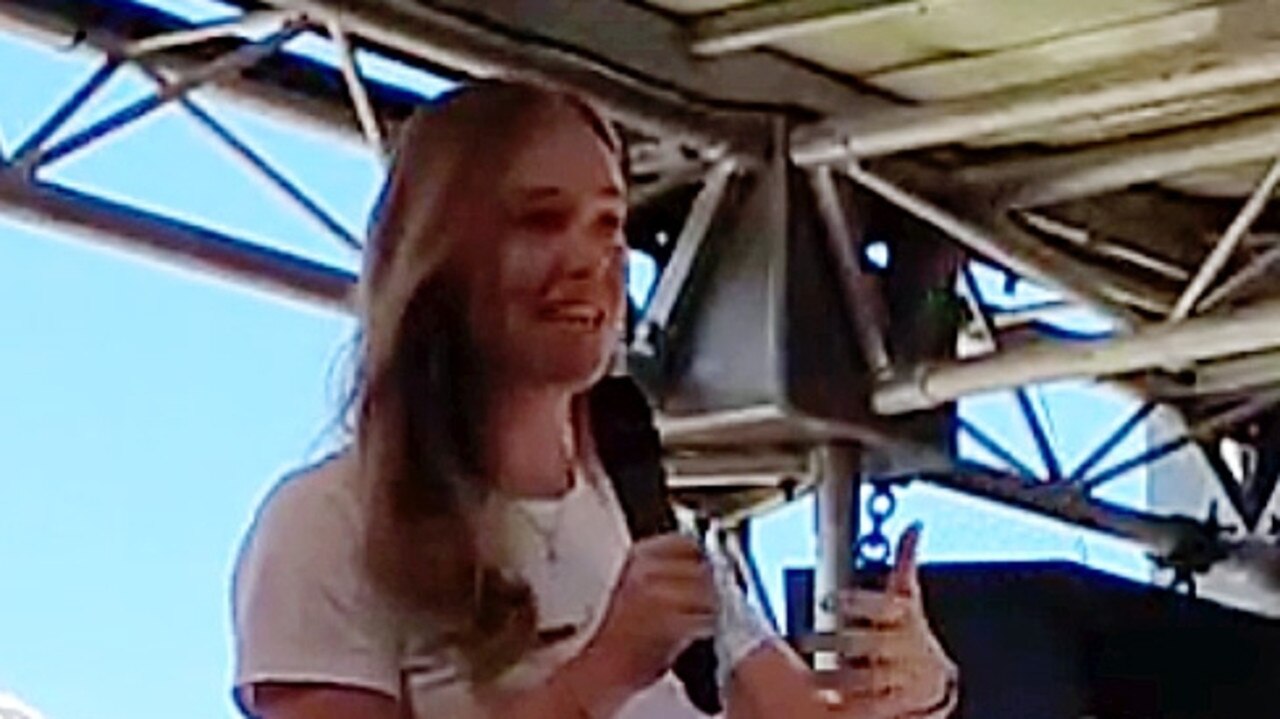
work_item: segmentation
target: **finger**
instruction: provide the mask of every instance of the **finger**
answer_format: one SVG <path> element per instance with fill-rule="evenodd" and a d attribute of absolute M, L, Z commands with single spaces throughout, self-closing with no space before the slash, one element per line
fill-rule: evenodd
<path fill-rule="evenodd" d="M 891 716 L 884 706 L 884 701 L 873 697 L 847 695 L 840 686 L 841 678 L 839 672 L 820 672 L 815 681 L 815 698 L 819 701 L 822 708 L 821 715 L 833 719 L 884 719 Z"/>
<path fill-rule="evenodd" d="M 836 647 L 843 656 L 853 657 L 877 656 L 882 662 L 908 659 L 923 653 L 917 649 L 919 642 L 910 633 L 900 630 L 863 629 L 865 630 L 842 630 L 836 637 Z"/>
<path fill-rule="evenodd" d="M 702 587 L 694 585 L 681 585 L 669 584 L 653 588 L 649 591 L 649 595 L 658 607 L 675 613 L 714 616 L 718 611 L 718 603 L 716 593 L 704 591 Z"/>
<path fill-rule="evenodd" d="M 716 573 L 708 563 L 687 559 L 649 559 L 640 559 L 635 568 L 636 578 L 645 582 L 697 582 L 707 586 L 707 591 L 713 591 L 716 586 Z"/>
<path fill-rule="evenodd" d="M 817 697 L 822 704 L 821 716 L 831 719 L 886 719 L 891 716 L 882 706 L 883 702 L 872 699 L 866 699 L 844 696 L 836 689 L 819 689 Z"/>
<path fill-rule="evenodd" d="M 923 526 L 919 521 L 907 528 L 899 541 L 896 560 L 888 578 L 887 591 L 903 596 L 914 597 L 919 596 L 918 566 L 917 554 Z"/>
<path fill-rule="evenodd" d="M 838 687 L 846 697 L 866 699 L 871 698 L 885 698 L 893 694 L 903 692 L 905 687 L 903 681 L 898 672 L 876 668 L 866 669 L 856 669 L 842 668 L 836 672 L 840 679 Z"/>
<path fill-rule="evenodd" d="M 673 617 L 669 625 L 673 636 L 685 641 L 690 642 L 701 639 L 713 638 L 715 633 L 715 617 L 709 617 L 686 615 Z"/>
<path fill-rule="evenodd" d="M 718 612 L 718 599 L 714 593 L 703 592 L 700 588 L 684 587 L 658 589 L 653 595 L 659 604 L 674 611 L 689 613 L 702 613 L 713 615 Z"/>
<path fill-rule="evenodd" d="M 910 615 L 910 602 L 903 597 L 886 593 L 861 590 L 849 590 L 841 593 L 839 600 L 840 626 L 858 628 L 895 628 L 905 624 Z"/>
<path fill-rule="evenodd" d="M 860 670 L 867 670 L 884 672 L 894 670 L 900 661 L 881 653 L 851 654 L 842 653 L 840 657 L 840 665 L 849 671 Z"/>
<path fill-rule="evenodd" d="M 677 533 L 669 533 L 645 538 L 635 543 L 632 549 L 633 553 L 642 556 L 658 558 L 704 560 L 702 549 L 694 539 Z"/>
<path fill-rule="evenodd" d="M 705 584 L 709 590 L 714 586 L 714 576 L 710 567 L 702 563 L 684 560 L 651 560 L 640 562 L 637 567 L 638 578 L 647 583 L 694 583 Z"/>
<path fill-rule="evenodd" d="M 859 670 L 842 667 L 832 671 L 815 672 L 817 686 L 837 691 L 846 702 L 853 701 L 883 700 L 893 695 L 902 693 L 904 689 L 901 679 L 896 676 L 894 672 Z"/>

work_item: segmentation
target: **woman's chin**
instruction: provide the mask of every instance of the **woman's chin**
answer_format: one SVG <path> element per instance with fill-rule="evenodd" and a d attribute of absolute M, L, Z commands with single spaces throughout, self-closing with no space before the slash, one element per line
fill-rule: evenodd
<path fill-rule="evenodd" d="M 561 352 L 549 357 L 532 358 L 527 366 L 529 379 L 540 384 L 562 386 L 573 392 L 583 391 L 599 381 L 607 372 L 610 364 L 610 357 L 597 352 L 587 353 L 569 353 Z"/>

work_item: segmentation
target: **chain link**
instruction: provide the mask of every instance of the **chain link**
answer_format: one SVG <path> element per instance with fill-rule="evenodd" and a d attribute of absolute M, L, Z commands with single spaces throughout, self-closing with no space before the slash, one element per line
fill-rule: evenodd
<path fill-rule="evenodd" d="M 885 482 L 878 482 L 873 485 L 873 491 L 867 500 L 867 510 L 871 523 L 870 530 L 859 538 L 855 547 L 855 557 L 859 568 L 873 571 L 886 570 L 890 565 L 892 554 L 892 545 L 884 530 L 887 523 L 897 509 L 897 501 L 892 484 Z"/>

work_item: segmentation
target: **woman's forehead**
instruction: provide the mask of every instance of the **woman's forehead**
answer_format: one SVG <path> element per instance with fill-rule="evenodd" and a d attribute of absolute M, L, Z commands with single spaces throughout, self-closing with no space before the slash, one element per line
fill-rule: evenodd
<path fill-rule="evenodd" d="M 588 193 L 622 197 L 625 183 L 617 156 L 578 113 L 567 109 L 551 113 L 531 132 L 528 139 L 515 152 L 504 178 L 505 189 L 521 198 L 540 199 L 543 195 Z"/>

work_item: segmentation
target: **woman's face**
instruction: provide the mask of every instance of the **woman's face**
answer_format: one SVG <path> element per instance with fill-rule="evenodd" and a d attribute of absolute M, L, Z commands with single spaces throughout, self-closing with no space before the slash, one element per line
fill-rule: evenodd
<path fill-rule="evenodd" d="M 623 230 L 626 215 L 625 186 L 618 159 L 577 110 L 566 106 L 546 110 L 546 116 L 485 194 L 493 201 L 476 204 L 481 211 L 465 219 L 471 224 L 465 253 L 468 322 L 476 352 L 485 372 L 498 381 L 561 386 L 577 391 L 589 386 L 601 376 L 618 342 L 625 311 L 624 288 L 626 245 Z"/>

